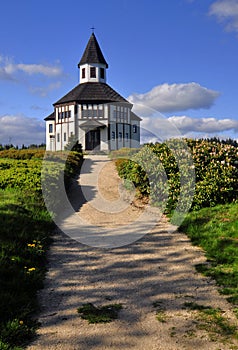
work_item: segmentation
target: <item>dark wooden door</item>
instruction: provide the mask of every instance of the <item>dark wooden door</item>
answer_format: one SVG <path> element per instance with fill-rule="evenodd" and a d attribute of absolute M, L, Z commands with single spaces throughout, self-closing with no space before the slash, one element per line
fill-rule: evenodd
<path fill-rule="evenodd" d="M 86 133 L 86 144 L 85 146 L 86 150 L 95 150 L 93 149 L 99 150 L 100 148 L 100 130 L 99 128 L 97 129 L 91 130 Z"/>

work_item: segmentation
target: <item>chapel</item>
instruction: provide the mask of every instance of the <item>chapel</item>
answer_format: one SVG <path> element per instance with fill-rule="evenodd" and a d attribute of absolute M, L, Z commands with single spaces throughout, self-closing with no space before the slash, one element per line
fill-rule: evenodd
<path fill-rule="evenodd" d="M 93 31 L 90 37 L 84 52 L 78 64 L 79 74 L 79 84 L 53 104 L 54 112 L 45 118 L 46 124 L 46 150 L 51 151 L 57 151 L 64 150 L 66 146 L 72 138 L 79 141 L 84 151 L 100 151 L 109 152 L 112 150 L 117 150 L 123 147 L 136 148 L 140 147 L 140 126 L 141 118 L 132 112 L 133 105 L 107 84 L 107 72 L 108 64 L 105 59 L 95 35 Z"/>

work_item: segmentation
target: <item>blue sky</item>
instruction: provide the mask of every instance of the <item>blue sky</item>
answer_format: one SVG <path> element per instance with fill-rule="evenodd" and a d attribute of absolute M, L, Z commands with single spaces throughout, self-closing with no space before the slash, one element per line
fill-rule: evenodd
<path fill-rule="evenodd" d="M 54 110 L 52 104 L 75 86 L 78 82 L 78 70 L 77 66 L 91 34 L 91 27 L 95 26 L 95 33 L 108 64 L 107 83 L 125 97 L 135 103 L 135 110 L 139 115 L 144 116 L 143 125 L 145 129 L 159 130 L 159 118 L 148 114 L 143 106 L 149 107 L 161 113 L 179 129 L 181 135 L 191 137 L 230 137 L 238 139 L 238 75 L 237 70 L 238 48 L 238 0 L 93 0 L 89 1 L 73 0 L 62 1 L 44 0 L 37 2 L 30 0 L 3 0 L 1 4 L 0 43 L 0 143 L 26 144 L 44 142 L 44 118 Z"/>

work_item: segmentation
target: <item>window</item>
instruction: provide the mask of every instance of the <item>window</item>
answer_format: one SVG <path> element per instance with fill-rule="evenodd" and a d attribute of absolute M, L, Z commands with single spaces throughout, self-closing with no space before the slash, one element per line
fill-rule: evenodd
<path fill-rule="evenodd" d="M 133 133 L 137 133 L 137 125 L 134 124 L 133 127 Z"/>
<path fill-rule="evenodd" d="M 88 106 L 88 118 L 92 118 L 93 114 L 93 110 L 92 107 L 93 107 L 90 103 Z"/>
<path fill-rule="evenodd" d="M 85 68 L 82 68 L 82 79 L 86 78 L 85 77 Z"/>
<path fill-rule="evenodd" d="M 61 134 L 57 133 L 57 142 L 60 142 L 60 135 Z"/>
<path fill-rule="evenodd" d="M 52 133 L 53 131 L 53 124 L 49 124 L 49 133 Z"/>
<path fill-rule="evenodd" d="M 96 78 L 96 67 L 90 67 L 90 78 Z"/>
<path fill-rule="evenodd" d="M 100 78 L 103 79 L 105 78 L 105 73 L 104 68 L 100 68 Z"/>
<path fill-rule="evenodd" d="M 119 141 L 122 141 L 122 132 L 119 132 Z"/>
<path fill-rule="evenodd" d="M 116 132 L 112 131 L 112 140 L 115 140 L 115 133 Z"/>
<path fill-rule="evenodd" d="M 126 133 L 126 141 L 130 140 L 129 139 L 129 135 L 130 134 Z"/>
<path fill-rule="evenodd" d="M 65 131 L 64 133 L 64 141 L 68 140 L 67 139 L 67 136 Z"/>
<path fill-rule="evenodd" d="M 103 105 L 98 105 L 98 116 L 99 118 L 103 118 L 104 114 L 103 109 Z"/>
<path fill-rule="evenodd" d="M 96 118 L 97 118 L 97 112 L 98 106 L 97 105 L 93 105 L 93 117 Z"/>
<path fill-rule="evenodd" d="M 72 117 L 71 116 L 71 111 L 68 111 L 68 118 Z"/>

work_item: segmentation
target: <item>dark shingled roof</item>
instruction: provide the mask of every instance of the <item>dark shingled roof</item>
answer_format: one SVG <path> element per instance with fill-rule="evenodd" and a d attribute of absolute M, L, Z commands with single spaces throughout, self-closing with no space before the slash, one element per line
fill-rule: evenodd
<path fill-rule="evenodd" d="M 51 120 L 55 120 L 55 113 L 54 112 L 52 113 L 44 119 L 46 121 Z"/>
<path fill-rule="evenodd" d="M 106 125 L 94 119 L 90 119 L 85 122 L 81 124 L 80 123 L 80 128 L 85 128 L 85 129 L 98 127 L 102 128 L 106 127 Z"/>
<path fill-rule="evenodd" d="M 83 64 L 90 63 L 98 63 L 106 65 L 106 68 L 108 68 L 108 65 L 103 55 L 94 33 L 92 33 L 82 57 L 78 65 L 78 67 Z"/>
<path fill-rule="evenodd" d="M 131 118 L 132 120 L 136 120 L 143 121 L 141 120 L 143 119 L 138 116 L 133 112 L 131 112 Z"/>
<path fill-rule="evenodd" d="M 86 83 L 82 83 L 78 85 L 74 88 L 68 93 L 54 104 L 55 105 L 67 103 L 72 102 L 78 102 L 79 104 L 94 103 L 102 103 L 117 102 L 130 103 L 120 95 L 106 83 L 92 82 L 88 82 Z"/>

